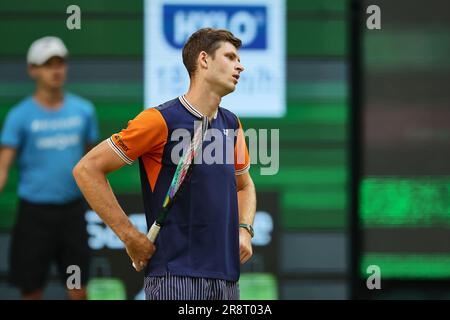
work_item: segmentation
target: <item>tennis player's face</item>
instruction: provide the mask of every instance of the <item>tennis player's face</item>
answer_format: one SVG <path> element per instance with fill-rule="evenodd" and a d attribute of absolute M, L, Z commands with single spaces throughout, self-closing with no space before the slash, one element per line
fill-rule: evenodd
<path fill-rule="evenodd" d="M 33 78 L 41 85 L 49 89 L 59 89 L 63 86 L 66 79 L 67 71 L 67 65 L 64 59 L 57 57 L 52 57 L 44 64 L 40 66 L 33 66 L 31 73 Z"/>
<path fill-rule="evenodd" d="M 240 62 L 240 58 L 236 48 L 230 42 L 223 42 L 220 47 L 216 51 L 214 57 L 210 59 L 208 69 L 209 69 L 208 76 L 209 80 L 213 86 L 217 86 L 220 93 L 224 96 L 234 91 L 239 80 L 240 74 L 245 69 Z"/>

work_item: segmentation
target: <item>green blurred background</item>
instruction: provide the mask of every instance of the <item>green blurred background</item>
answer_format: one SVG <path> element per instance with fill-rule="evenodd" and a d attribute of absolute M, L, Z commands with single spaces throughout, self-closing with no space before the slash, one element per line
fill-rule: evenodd
<path fill-rule="evenodd" d="M 251 171 L 258 189 L 275 189 L 281 192 L 283 227 L 290 230 L 307 229 L 331 229 L 344 230 L 347 226 L 346 204 L 347 152 L 348 87 L 346 81 L 348 47 L 347 41 L 346 1 L 287 1 L 287 115 L 281 119 L 264 119 L 246 118 L 242 120 L 245 128 L 280 128 L 280 172 L 274 176 L 260 176 L 256 165 Z M 38 37 L 51 34 L 63 38 L 70 52 L 70 65 L 67 89 L 92 101 L 96 107 L 102 139 L 126 126 L 127 122 L 143 109 L 143 73 L 141 69 L 143 61 L 143 1 L 76 1 L 82 10 L 82 30 L 70 31 L 65 26 L 66 17 L 65 10 L 71 1 L 1 2 L 0 36 L 9 44 L 0 48 L 0 58 L 5 65 L 9 60 L 18 65 L 17 71 L 22 71 L 23 75 L 2 74 L 0 85 L 0 122 L 14 104 L 33 91 L 33 84 L 26 76 L 25 55 L 31 42 Z M 16 200 L 16 183 L 17 172 L 13 171 L 5 192 L 0 199 L 1 208 L 0 227 L 7 230 L 12 225 Z M 136 167 L 131 165 L 111 175 L 112 186 L 119 192 L 140 192 L 140 183 Z M 122 78 L 122 72 L 129 65 L 135 69 L 127 71 L 127 78 Z M 97 68 L 94 72 L 85 73 L 90 67 Z"/>
<path fill-rule="evenodd" d="M 450 95 L 448 90 L 450 62 L 450 4 L 445 0 L 417 1 L 376 1 L 381 8 L 382 30 L 367 30 L 365 9 L 372 3 L 365 0 L 286 0 L 286 81 L 287 114 L 282 118 L 241 118 L 244 128 L 280 129 L 280 170 L 275 176 L 261 176 L 258 164 L 252 167 L 251 174 L 259 191 L 279 194 L 279 241 L 276 253 L 278 299 L 340 299 L 373 297 L 366 287 L 367 267 L 374 264 L 381 267 L 383 283 L 388 285 L 377 292 L 376 298 L 450 298 L 450 196 L 450 148 Z M 12 106 L 33 91 L 33 84 L 26 74 L 25 56 L 31 42 L 40 36 L 53 35 L 63 38 L 70 52 L 68 90 L 91 100 L 96 106 L 102 139 L 126 126 L 127 122 L 143 109 L 144 1 L 99 0 L 89 1 L 44 0 L 40 1 L 0 1 L 0 38 L 4 40 L 0 50 L 0 124 Z M 0 253 L 7 252 L 8 234 L 15 220 L 17 171 L 14 166 L 5 191 L 0 196 Z M 136 194 L 141 191 L 137 165 L 125 167 L 109 176 L 112 186 L 119 195 Z M 66 7 L 75 3 L 82 9 L 82 29 L 71 31 L 66 28 Z M 360 43 L 354 43 L 350 29 L 356 6 L 359 10 Z M 359 74 L 352 74 L 351 48 L 360 58 Z M 0 295 L 6 270 L 4 259 L 0 259 Z M 350 183 L 352 174 L 358 177 L 357 194 L 351 194 Z M 360 154 L 351 159 L 351 142 L 358 142 Z M 358 90 L 359 101 L 351 101 L 351 90 Z M 352 159 L 359 161 L 358 172 L 350 164 Z M 356 211 L 351 215 L 352 200 L 357 202 Z M 412 284 L 414 288 L 402 287 L 401 283 Z"/>
<path fill-rule="evenodd" d="M 441 0 L 423 1 L 399 1 L 380 0 L 375 3 L 381 8 L 382 26 L 379 32 L 361 28 L 361 53 L 362 65 L 360 77 L 361 103 L 361 132 L 360 141 L 362 173 L 359 188 L 359 232 L 357 256 L 359 264 L 356 271 L 361 280 L 367 277 L 367 266 L 379 265 L 385 289 L 369 292 L 362 281 L 353 294 L 362 297 L 428 299 L 450 299 L 450 178 L 450 144 L 450 94 L 448 89 L 450 65 L 450 2 Z M 373 2 L 367 0 L 361 2 L 363 10 Z"/>
<path fill-rule="evenodd" d="M 282 118 L 241 118 L 244 128 L 280 128 L 280 170 L 275 176 L 260 176 L 258 164 L 252 167 L 251 173 L 258 190 L 278 192 L 281 230 L 279 253 L 280 271 L 284 278 L 279 280 L 281 298 L 348 298 L 348 249 L 349 223 L 348 205 L 350 197 L 347 186 L 350 174 L 348 165 L 349 71 L 348 17 L 349 6 L 346 0 L 316 0 L 300 1 L 288 0 L 286 4 L 286 40 L 287 114 Z M 143 109 L 143 1 L 101 0 L 56 1 L 45 0 L 41 1 L 0 1 L 0 38 L 6 40 L 0 49 L 0 124 L 12 106 L 33 91 L 33 83 L 26 75 L 25 56 L 31 42 L 40 36 L 55 35 L 64 40 L 70 52 L 68 90 L 91 100 L 96 107 L 102 139 L 126 126 L 127 122 Z M 0 228 L 6 235 L 14 222 L 17 200 L 16 189 L 18 173 L 14 166 L 5 190 L 0 196 Z M 118 194 L 140 193 L 140 183 L 137 165 L 125 167 L 109 176 L 112 186 Z M 81 9 L 82 29 L 70 31 L 66 27 L 66 7 L 76 3 Z M 303 252 L 292 252 L 301 245 Z"/>

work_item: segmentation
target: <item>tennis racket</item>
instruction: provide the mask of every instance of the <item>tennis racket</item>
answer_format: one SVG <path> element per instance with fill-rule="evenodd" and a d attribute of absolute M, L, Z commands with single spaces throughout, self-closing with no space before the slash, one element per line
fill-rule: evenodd
<path fill-rule="evenodd" d="M 154 243 L 167 217 L 169 211 L 183 187 L 183 183 L 186 181 L 192 170 L 195 157 L 202 146 L 202 143 L 206 134 L 207 126 L 207 118 L 203 117 L 200 125 L 196 125 L 194 128 L 194 134 L 187 151 L 181 157 L 166 195 L 161 209 L 155 221 L 150 228 L 147 237 L 152 243 Z M 134 262 L 132 266 L 136 269 Z"/>

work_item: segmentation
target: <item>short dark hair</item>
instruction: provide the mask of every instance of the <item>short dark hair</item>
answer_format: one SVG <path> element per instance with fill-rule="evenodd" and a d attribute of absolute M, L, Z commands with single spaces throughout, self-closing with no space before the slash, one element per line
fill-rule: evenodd
<path fill-rule="evenodd" d="M 202 28 L 191 35 L 185 44 L 182 52 L 183 62 L 191 78 L 197 69 L 197 58 L 201 51 L 205 51 L 206 53 L 214 58 L 215 52 L 220 46 L 221 42 L 229 42 L 238 49 L 242 46 L 242 41 L 234 36 L 230 31 L 222 29 Z"/>

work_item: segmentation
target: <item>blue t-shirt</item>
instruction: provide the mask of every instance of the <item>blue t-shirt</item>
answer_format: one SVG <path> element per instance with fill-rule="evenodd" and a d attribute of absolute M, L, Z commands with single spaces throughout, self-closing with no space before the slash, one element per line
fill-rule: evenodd
<path fill-rule="evenodd" d="M 79 198 L 81 194 L 72 175 L 72 169 L 84 154 L 86 145 L 95 143 L 98 138 L 98 130 L 94 107 L 89 101 L 72 94 L 65 94 L 62 107 L 56 110 L 50 110 L 40 105 L 30 96 L 19 103 L 9 112 L 4 123 L 1 138 L 1 145 L 17 148 L 18 154 L 19 176 L 18 194 L 20 198 L 34 203 L 63 204 Z"/>

